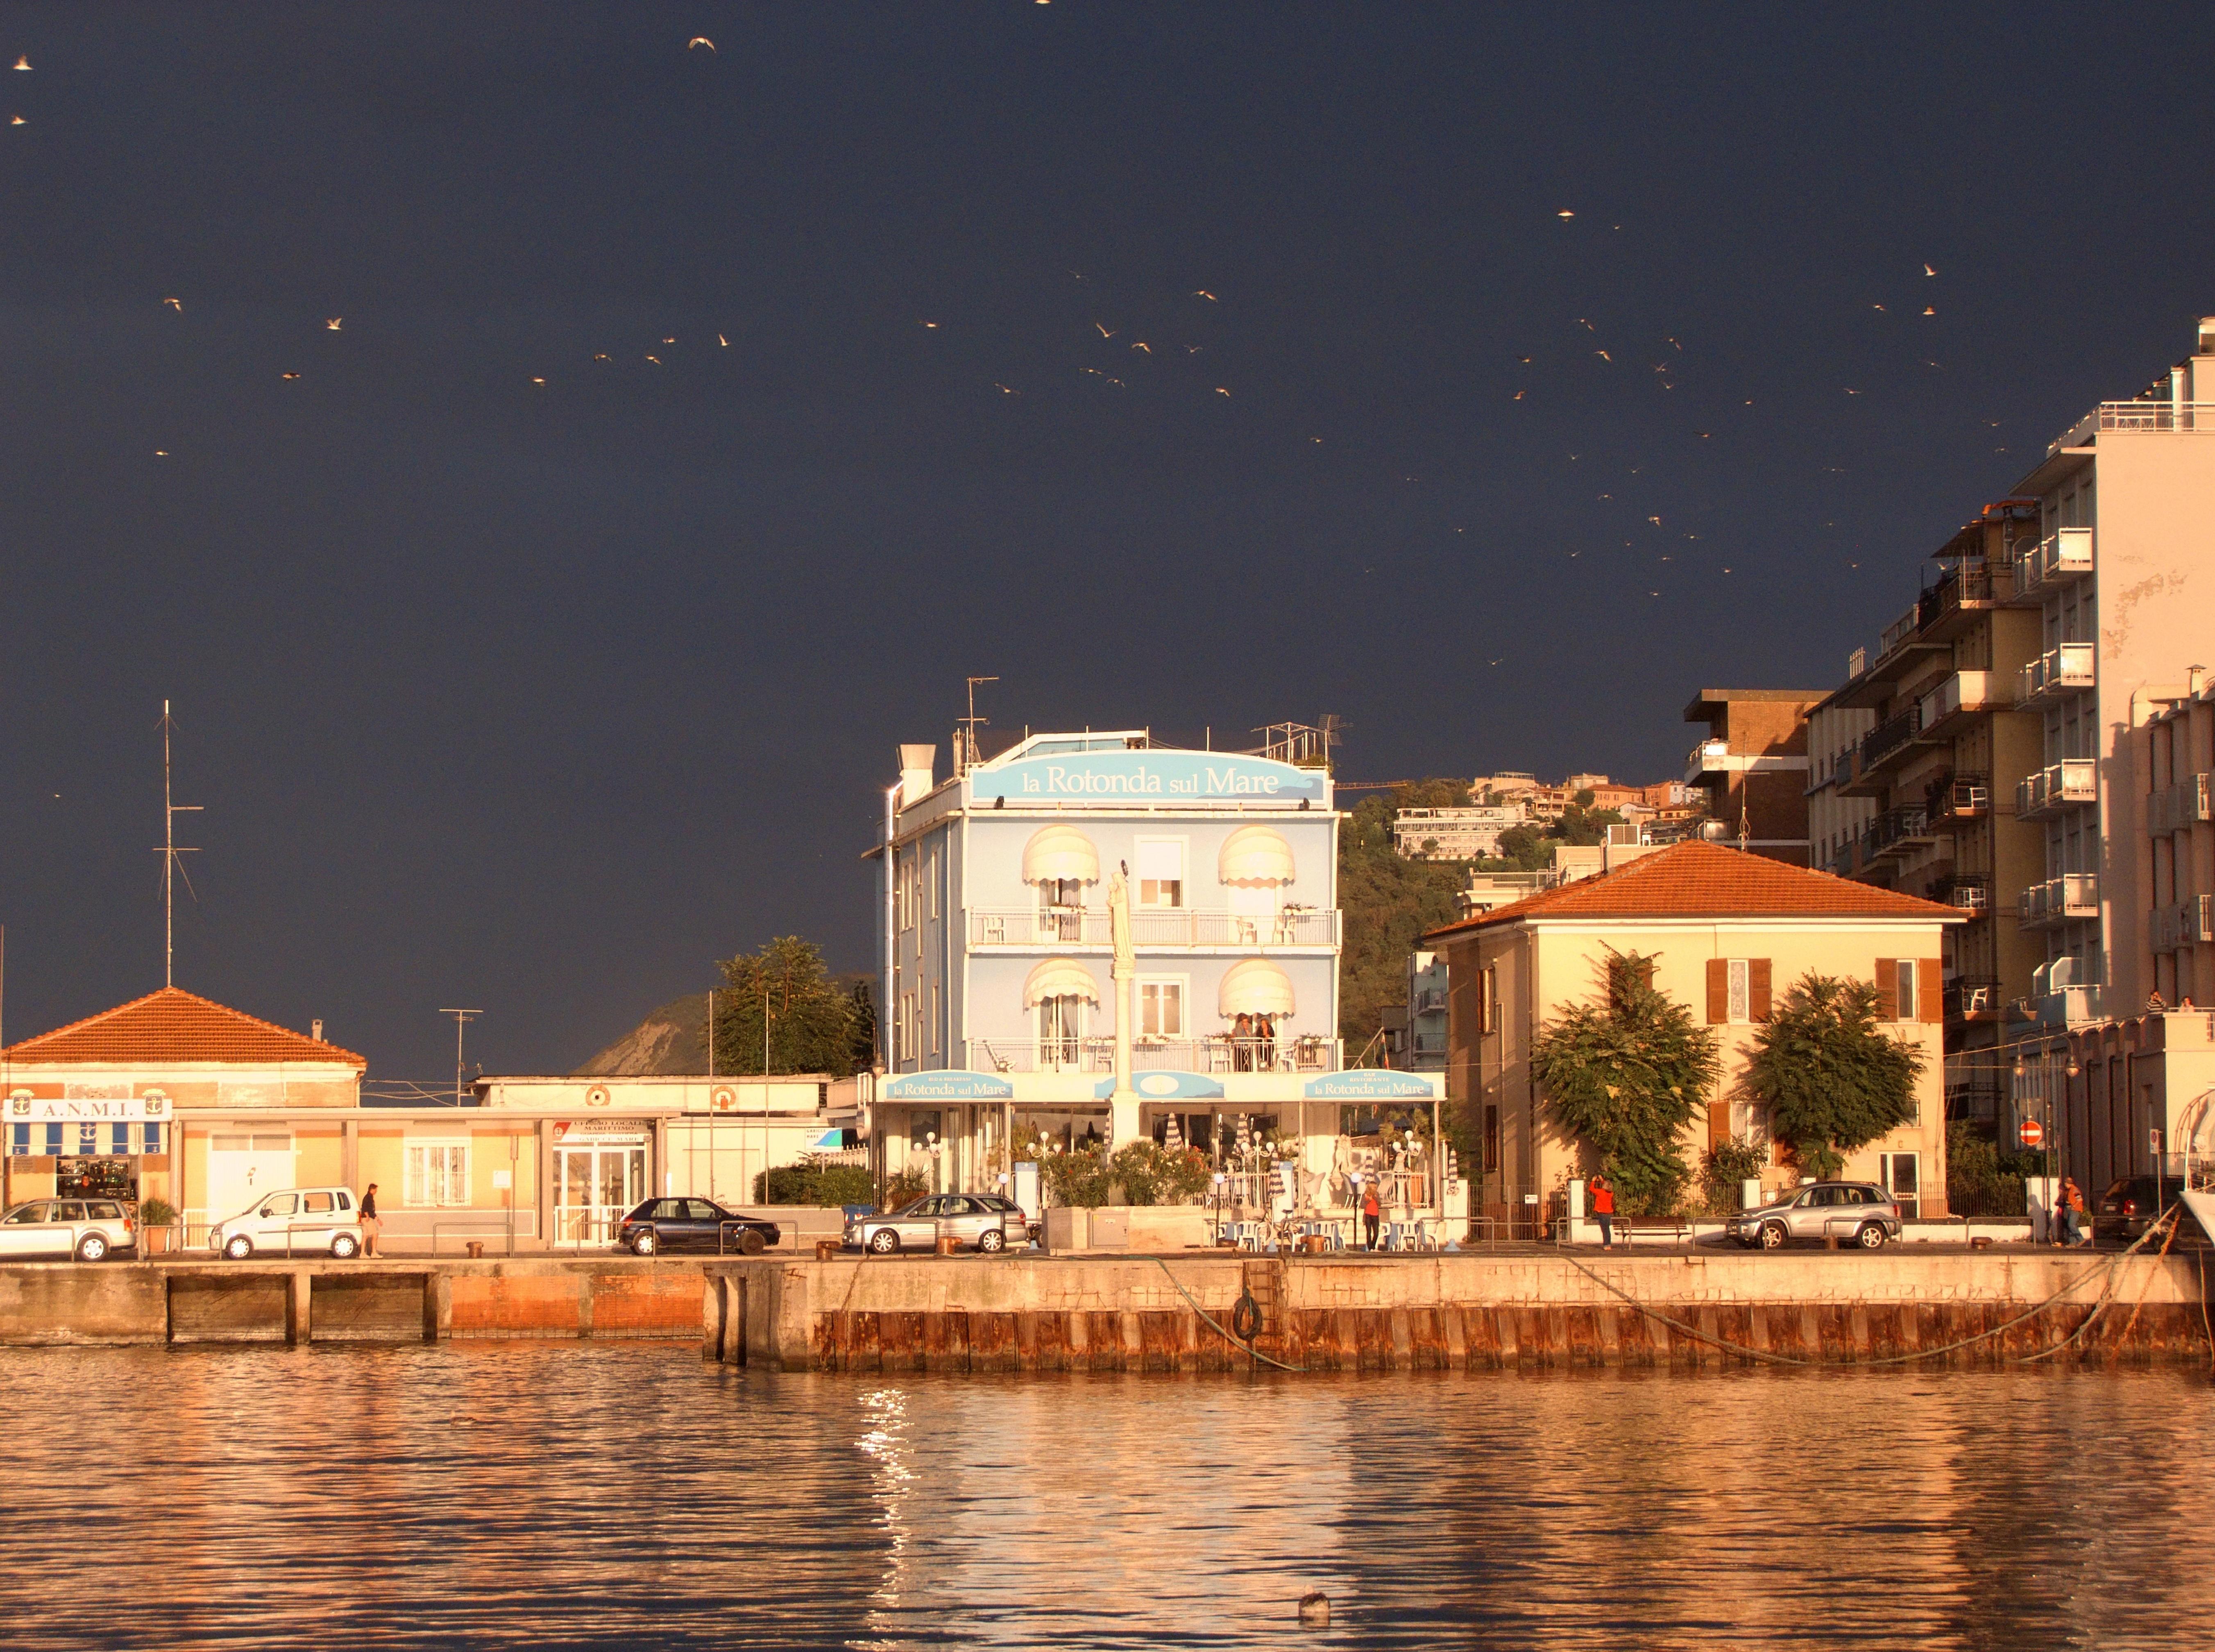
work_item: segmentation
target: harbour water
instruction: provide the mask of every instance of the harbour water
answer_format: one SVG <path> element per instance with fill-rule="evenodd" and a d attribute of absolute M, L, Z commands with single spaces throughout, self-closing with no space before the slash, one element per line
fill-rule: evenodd
<path fill-rule="evenodd" d="M 2167 1370 L 1677 1374 L 1654 1371 L 1323 1378 L 857 1378 L 724 1368 L 685 1344 L 451 1343 L 391 1347 L 28 1349 L 0 1353 L 0 1405 L 9 1438 L 1 1547 L 14 1644 L 61 1647 L 2205 1647 L 2215 1635 L 2206 1534 L 2215 1527 L 2215 1391 L 2203 1373 Z M 1311 1588 L 1331 1597 L 1331 1626 L 1300 1629 L 1294 1603 Z"/>

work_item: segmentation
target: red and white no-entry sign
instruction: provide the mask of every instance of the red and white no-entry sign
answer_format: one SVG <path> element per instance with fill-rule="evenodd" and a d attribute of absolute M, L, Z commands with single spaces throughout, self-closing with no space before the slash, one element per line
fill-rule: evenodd
<path fill-rule="evenodd" d="M 2019 1133 L 2022 1145 L 2027 1149 L 2036 1149 L 2043 1144 L 2046 1132 L 2043 1126 L 2037 1119 L 2026 1119 L 2021 1123 Z"/>

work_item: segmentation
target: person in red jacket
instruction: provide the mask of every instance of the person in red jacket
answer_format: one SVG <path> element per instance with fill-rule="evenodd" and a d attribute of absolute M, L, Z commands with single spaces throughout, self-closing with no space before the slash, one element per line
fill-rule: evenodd
<path fill-rule="evenodd" d="M 1595 1172 L 1589 1185 L 1592 1213 L 1600 1229 L 1603 1249 L 1611 1249 L 1613 1220 L 1616 1208 L 1614 1190 L 1603 1173 Z"/>
<path fill-rule="evenodd" d="M 1367 1249 L 1374 1252 L 1378 1244 L 1381 1213 L 1381 1207 L 1375 1182 L 1365 1183 L 1361 1207 Z"/>

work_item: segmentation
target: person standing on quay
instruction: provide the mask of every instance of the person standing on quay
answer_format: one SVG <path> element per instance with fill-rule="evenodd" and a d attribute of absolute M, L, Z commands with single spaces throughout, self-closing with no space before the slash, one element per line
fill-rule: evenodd
<path fill-rule="evenodd" d="M 1600 1228 L 1603 1250 L 1611 1249 L 1613 1220 L 1616 1208 L 1614 1190 L 1602 1172 L 1595 1172 L 1590 1184 L 1593 1217 Z"/>
<path fill-rule="evenodd" d="M 1375 1181 L 1365 1181 L 1363 1188 L 1362 1209 L 1366 1249 L 1373 1252 L 1378 1245 L 1381 1215 L 1381 1207 Z"/>
<path fill-rule="evenodd" d="M 377 1184 L 371 1183 L 365 1188 L 360 1200 L 360 1216 L 364 1236 L 364 1253 L 367 1258 L 379 1256 L 378 1240 L 381 1231 L 381 1219 L 377 1213 Z"/>

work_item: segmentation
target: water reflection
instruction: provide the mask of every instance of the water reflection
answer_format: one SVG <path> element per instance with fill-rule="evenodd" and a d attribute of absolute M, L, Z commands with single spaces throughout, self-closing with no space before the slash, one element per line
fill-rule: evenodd
<path fill-rule="evenodd" d="M 2215 1602 L 2196 1557 L 2214 1508 L 2203 1465 L 2215 1396 L 2196 1373 L 1587 1373 L 1530 1378 L 862 1379 L 728 1371 L 679 1346 L 450 1345 L 430 1348 L 16 1350 L 0 1355 L 0 1406 L 9 1421 L 9 1519 L 0 1531 L 12 1618 L 46 1646 L 460 1645 L 905 1648 L 942 1645 L 1563 1647 L 2201 1646 Z M 1331 1630 L 1298 1631 L 1292 1606 L 1310 1587 L 1333 1596 Z"/>

